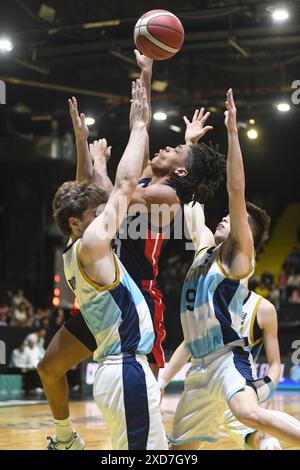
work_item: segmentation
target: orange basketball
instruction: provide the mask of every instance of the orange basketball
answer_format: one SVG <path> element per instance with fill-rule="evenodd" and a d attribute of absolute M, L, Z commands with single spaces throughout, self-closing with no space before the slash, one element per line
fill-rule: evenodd
<path fill-rule="evenodd" d="M 181 49 L 184 39 L 184 30 L 181 21 L 171 12 L 164 10 L 156 9 L 158 10 L 152 10 L 144 14 L 137 22 L 134 29 L 134 40 L 137 48 L 141 53 L 154 60 L 162 60 L 170 58 Z"/>

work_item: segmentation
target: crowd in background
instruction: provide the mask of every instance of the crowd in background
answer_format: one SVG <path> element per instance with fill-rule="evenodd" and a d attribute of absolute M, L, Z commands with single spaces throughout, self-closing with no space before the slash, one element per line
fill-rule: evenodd
<path fill-rule="evenodd" d="M 254 276 L 248 286 L 258 294 L 266 298 L 272 302 L 278 310 L 285 304 L 300 304 L 300 251 L 298 247 L 294 247 L 293 249 L 286 259 L 282 266 L 278 279 L 266 268 L 261 276 Z"/>

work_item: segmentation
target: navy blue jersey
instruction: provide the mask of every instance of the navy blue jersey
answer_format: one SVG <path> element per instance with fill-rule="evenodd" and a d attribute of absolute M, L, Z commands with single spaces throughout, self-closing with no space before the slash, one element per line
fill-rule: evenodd
<path fill-rule="evenodd" d="M 181 203 L 181 209 L 177 211 L 176 215 L 170 224 L 163 227 L 153 226 L 150 221 L 148 213 L 139 213 L 127 217 L 122 224 L 116 239 L 114 241 L 114 248 L 125 268 L 136 282 L 140 282 L 144 280 L 155 281 L 157 277 L 159 268 L 159 259 L 164 248 L 168 241 L 173 238 L 175 227 L 182 226 L 182 220 L 183 212 Z M 151 181 L 151 178 L 144 178 L 139 181 L 139 187 L 147 187 Z M 165 183 L 176 191 L 180 202 L 182 200 L 172 183 Z M 141 235 L 138 238 L 134 235 L 132 236 L 133 230 Z"/>

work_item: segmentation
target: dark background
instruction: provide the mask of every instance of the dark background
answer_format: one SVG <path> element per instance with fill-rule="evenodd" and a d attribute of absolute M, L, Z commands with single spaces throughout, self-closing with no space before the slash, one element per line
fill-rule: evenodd
<path fill-rule="evenodd" d="M 44 2 L 54 10 L 54 20 L 43 19 L 40 14 L 41 0 L 23 1 L 0 1 L 0 36 L 8 35 L 14 44 L 13 52 L 0 55 L 0 78 L 7 83 L 7 105 L 0 105 L 0 290 L 22 288 L 33 303 L 44 307 L 51 301 L 54 247 L 63 243 L 51 219 L 51 199 L 61 182 L 75 177 L 75 158 L 71 135 L 72 131 L 66 100 L 74 94 L 78 98 L 80 110 L 96 118 L 96 124 L 90 128 L 91 139 L 105 137 L 114 148 L 109 170 L 112 178 L 128 137 L 129 92 L 132 78 L 137 76 L 138 70 L 134 63 L 132 34 L 135 22 L 142 13 L 153 8 L 168 8 L 181 19 L 186 33 L 183 49 L 172 59 L 155 63 L 153 79 L 165 81 L 165 92 L 153 92 L 153 111 L 165 110 L 169 115 L 165 122 L 152 122 L 150 132 L 151 150 L 184 142 L 183 114 L 191 116 L 196 107 L 212 107 L 211 123 L 215 129 L 207 139 L 219 144 L 222 152 L 226 153 L 226 134 L 223 122 L 225 92 L 231 86 L 234 90 L 241 130 L 240 134 L 246 170 L 248 199 L 261 200 L 276 219 L 287 201 L 299 201 L 299 140 L 300 106 L 291 104 L 292 82 L 300 78 L 300 1 L 286 2 L 292 16 L 281 25 L 275 24 L 270 13 L 276 2 L 254 1 L 151 1 L 48 0 Z M 208 223 L 213 227 L 226 210 L 227 202 L 225 190 L 221 188 L 207 207 Z M 246 136 L 249 118 L 255 118 L 260 137 L 251 142 Z M 119 26 L 84 28 L 85 23 L 113 20 L 120 20 Z M 285 114 L 277 112 L 275 104 L 283 100 L 290 103 L 291 111 Z M 170 130 L 171 123 L 181 127 L 181 134 Z M 169 255 L 183 249 L 177 245 L 169 248 Z M 243 52 L 239 51 L 228 42 L 233 38 Z"/>

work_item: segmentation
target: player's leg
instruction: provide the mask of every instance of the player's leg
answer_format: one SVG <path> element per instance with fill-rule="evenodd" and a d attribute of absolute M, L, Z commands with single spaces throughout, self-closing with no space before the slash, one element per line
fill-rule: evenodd
<path fill-rule="evenodd" d="M 247 441 L 247 445 L 249 449 L 254 450 L 282 450 L 279 440 L 263 432 L 256 431 L 251 434 L 248 435 Z"/>
<path fill-rule="evenodd" d="M 207 374 L 203 369 L 203 373 L 195 374 L 186 377 L 184 391 L 181 396 L 176 411 L 174 419 L 173 427 L 170 438 L 171 446 L 171 450 L 198 450 L 206 442 L 216 442 L 218 439 L 219 427 L 220 405 L 219 401 L 215 397 L 214 391 L 209 387 L 208 382 L 214 382 L 209 370 Z"/>
<path fill-rule="evenodd" d="M 275 437 L 280 440 L 284 440 L 296 445 L 300 446 L 300 422 L 286 413 L 280 411 L 263 409 L 259 406 L 257 396 L 252 387 L 245 386 L 244 390 L 238 392 L 231 397 L 228 404 L 232 412 L 236 417 L 240 421 L 247 426 L 251 427 L 260 431 L 265 432 Z"/>
<path fill-rule="evenodd" d="M 160 396 L 159 387 L 150 369 L 146 358 L 138 355 L 122 355 L 106 359 L 96 372 L 93 391 L 95 401 L 108 426 L 112 440 L 112 449 L 117 450 L 167 450 L 167 443 L 159 406 Z"/>
<path fill-rule="evenodd" d="M 159 369 L 164 367 L 165 363 L 165 359 L 162 344 L 164 340 L 166 335 L 163 317 L 165 309 L 162 293 L 157 289 L 153 287 L 150 287 L 149 282 L 143 280 L 141 290 L 149 308 L 154 328 L 155 334 L 155 339 L 153 348 L 150 354 L 147 356 L 150 367 L 156 379 L 158 379 Z"/>
<path fill-rule="evenodd" d="M 275 438 L 264 433 L 255 430 L 246 426 L 236 419 L 230 409 L 227 409 L 224 414 L 223 421 L 222 423 L 225 431 L 229 436 L 237 445 L 240 449 L 263 450 L 280 450 L 281 448 L 279 441 Z"/>
<path fill-rule="evenodd" d="M 96 344 L 83 319 L 80 313 L 64 324 L 50 342 L 44 357 L 38 365 L 38 370 L 49 405 L 52 412 L 56 429 L 56 441 L 63 442 L 68 442 L 74 434 L 71 422 L 69 418 L 68 387 L 66 375 L 67 371 L 76 365 L 92 356 L 92 348 L 96 349 Z"/>

